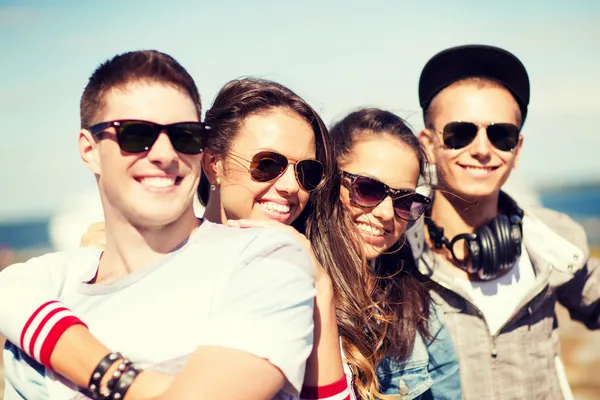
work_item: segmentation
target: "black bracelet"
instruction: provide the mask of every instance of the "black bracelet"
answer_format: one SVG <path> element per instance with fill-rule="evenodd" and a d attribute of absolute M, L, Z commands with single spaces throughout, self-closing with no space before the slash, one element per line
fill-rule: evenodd
<path fill-rule="evenodd" d="M 123 374 L 131 364 L 131 361 L 127 360 L 123 360 L 119 365 L 106 385 L 108 391 L 105 395 L 107 398 L 110 397 L 117 383 Z"/>
<path fill-rule="evenodd" d="M 117 360 L 123 358 L 120 352 L 113 352 L 106 355 L 98 364 L 94 370 L 90 378 L 87 389 L 89 393 L 93 399 L 99 399 L 101 396 L 99 392 L 100 390 L 100 383 L 110 366 L 114 364 Z"/>
<path fill-rule="evenodd" d="M 123 372 L 116 385 L 110 397 L 111 400 L 122 400 L 125 396 L 131 385 L 135 379 L 142 370 L 137 368 L 132 364 L 130 364 L 125 372 Z"/>

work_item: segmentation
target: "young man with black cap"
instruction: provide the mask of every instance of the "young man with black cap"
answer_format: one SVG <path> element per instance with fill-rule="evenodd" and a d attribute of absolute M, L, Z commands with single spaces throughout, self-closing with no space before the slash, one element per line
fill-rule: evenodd
<path fill-rule="evenodd" d="M 424 66 L 419 83 L 419 95 L 426 125 L 419 135 L 435 167 L 435 197 L 430 212 L 425 218 L 425 246 L 414 239 L 412 245 L 421 271 L 433 280 L 433 296 L 445 312 L 446 322 L 453 336 L 459 358 L 464 399 L 563 399 L 571 396 L 560 358 L 555 306 L 558 301 L 570 311 L 571 316 L 592 329 L 600 329 L 600 262 L 590 258 L 585 233 L 581 227 L 565 215 L 543 208 L 521 209 L 501 188 L 518 162 L 523 141 L 522 130 L 530 97 L 529 77 L 521 61 L 512 54 L 500 48 L 477 45 L 469 45 L 448 49 L 437 54 Z"/>

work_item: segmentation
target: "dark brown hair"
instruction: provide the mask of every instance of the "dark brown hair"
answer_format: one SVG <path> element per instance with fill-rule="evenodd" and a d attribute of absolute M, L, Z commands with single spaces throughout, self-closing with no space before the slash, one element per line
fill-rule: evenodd
<path fill-rule="evenodd" d="M 98 66 L 91 76 L 80 100 L 80 118 L 81 128 L 87 128 L 93 124 L 104 106 L 105 96 L 110 90 L 123 87 L 132 82 L 144 81 L 161 83 L 170 85 L 188 94 L 195 104 L 199 120 L 201 116 L 201 99 L 196 85 L 193 79 L 185 69 L 171 56 L 154 50 L 141 50 L 128 52 L 117 55 Z"/>
<path fill-rule="evenodd" d="M 371 361 L 377 365 L 386 356 L 402 361 L 407 360 L 412 352 L 415 337 L 418 332 L 426 339 L 430 337 L 428 325 L 430 299 L 427 289 L 423 284 L 426 280 L 418 271 L 409 245 L 403 236 L 398 243 L 400 250 L 380 255 L 364 273 L 366 285 L 370 287 L 374 308 L 378 314 L 372 316 L 367 328 L 372 331 L 373 351 Z M 339 163 L 343 164 L 344 160 L 351 157 L 354 145 L 358 142 L 370 137 L 388 135 L 408 145 L 413 151 L 419 163 L 421 176 L 424 176 L 427 159 L 426 153 L 418 139 L 402 118 L 390 112 L 373 108 L 353 112 L 334 125 L 330 130 Z M 374 392 L 379 387 L 373 387 Z"/>
<path fill-rule="evenodd" d="M 354 227 L 340 198 L 341 179 L 330 136 L 321 118 L 302 98 L 284 86 L 267 80 L 252 78 L 245 78 L 232 81 L 225 85 L 218 94 L 212 107 L 206 113 L 205 123 L 210 129 L 205 144 L 205 149 L 219 157 L 227 155 L 241 125 L 248 116 L 274 109 L 281 108 L 292 110 L 309 123 L 315 135 L 316 157 L 325 167 L 325 180 L 319 188 L 310 194 L 310 200 L 300 217 L 291 225 L 307 236 L 319 261 L 330 275 L 333 284 L 339 332 L 342 338 L 345 358 L 359 378 L 356 383 L 357 389 L 366 399 L 373 398 L 370 392 L 373 382 L 377 382 L 375 365 L 370 358 L 375 348 L 369 326 L 375 319 L 370 316 L 377 313 L 372 306 L 371 292 L 362 283 L 366 281 L 365 273 L 368 269 L 365 261 L 362 257 Z M 202 203 L 206 205 L 209 199 L 209 180 L 203 175 L 198 192 Z"/>

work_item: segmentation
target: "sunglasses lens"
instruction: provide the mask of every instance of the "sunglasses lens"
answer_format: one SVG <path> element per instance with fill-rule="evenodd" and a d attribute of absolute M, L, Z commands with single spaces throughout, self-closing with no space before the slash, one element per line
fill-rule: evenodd
<path fill-rule="evenodd" d="M 418 201 L 414 194 L 412 195 L 408 195 L 394 200 L 394 208 L 396 215 L 402 219 L 409 221 L 415 221 L 422 215 L 425 210 L 426 204 L 422 202 Z"/>
<path fill-rule="evenodd" d="M 315 160 L 301 160 L 296 165 L 296 170 L 298 182 L 302 188 L 306 191 L 312 191 L 316 189 L 323 179 L 324 171 L 323 165 L 319 161 Z"/>
<path fill-rule="evenodd" d="M 399 198 L 394 199 L 393 202 L 394 210 L 397 216 L 405 220 L 413 220 L 413 205 L 415 204 L 411 195 L 406 195 Z"/>
<path fill-rule="evenodd" d="M 168 127 L 168 134 L 174 149 L 180 153 L 189 154 L 199 154 L 202 149 L 202 140 L 203 128 L 201 124 L 191 123 L 183 123 L 181 124 L 176 124 Z"/>
<path fill-rule="evenodd" d="M 424 213 L 426 208 L 429 203 L 427 197 L 418 194 L 412 193 L 407 195 L 394 199 L 394 208 L 396 215 L 402 219 L 409 221 L 414 221 L 420 218 L 420 216 Z"/>
<path fill-rule="evenodd" d="M 386 194 L 386 189 L 383 184 L 365 177 L 357 177 L 352 184 L 352 200 L 360 206 L 368 207 L 372 207 L 380 203 Z"/>
<path fill-rule="evenodd" d="M 156 140 L 159 132 L 157 127 L 148 123 L 132 121 L 133 122 L 124 122 L 119 128 L 117 138 L 120 147 L 124 152 L 137 153 L 148 151 L 152 146 Z"/>
<path fill-rule="evenodd" d="M 518 143 L 519 133 L 519 128 L 513 124 L 503 123 L 499 123 L 487 126 L 487 134 L 490 142 L 493 146 L 502 151 L 508 151 L 512 150 L 516 147 Z"/>
<path fill-rule="evenodd" d="M 252 179 L 258 182 L 267 182 L 277 178 L 284 172 L 288 165 L 288 161 L 286 157 L 280 154 L 272 152 L 263 152 L 255 155 L 252 160 L 250 171 Z"/>
<path fill-rule="evenodd" d="M 451 122 L 446 125 L 443 130 L 443 141 L 445 146 L 452 149 L 460 149 L 469 145 L 477 135 L 478 131 L 478 127 L 474 124 L 469 122 Z"/>

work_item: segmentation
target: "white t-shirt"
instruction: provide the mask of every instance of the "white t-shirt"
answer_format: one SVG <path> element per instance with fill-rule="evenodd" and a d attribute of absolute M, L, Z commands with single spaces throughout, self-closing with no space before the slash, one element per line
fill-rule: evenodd
<path fill-rule="evenodd" d="M 32 314 L 33 306 L 56 297 L 90 327 L 91 332 L 112 350 L 119 351 L 143 368 L 190 355 L 198 346 L 220 346 L 244 351 L 268 360 L 283 372 L 290 384 L 276 399 L 286 399 L 300 390 L 304 376 L 305 364 L 312 348 L 314 297 L 315 293 L 310 260 L 303 246 L 290 236 L 276 229 L 264 228 L 242 229 L 213 224 L 205 221 L 181 248 L 169 254 L 160 262 L 108 284 L 85 284 L 96 274 L 100 251 L 81 249 L 44 256 L 23 264 L 9 267 L 9 273 L 0 273 L 0 302 L 5 298 L 1 294 L 5 287 L 28 298 L 22 308 L 0 311 L 0 326 L 7 330 L 9 341 L 19 340 L 21 331 L 26 337 L 23 347 L 27 348 L 32 324 L 24 324 Z M 76 394 L 49 371 L 38 368 L 21 353 L 12 350 L 5 353 L 7 383 L 6 400 L 33 398 L 71 399 Z M 34 320 L 33 326 L 38 333 L 48 328 Z M 43 346 L 42 339 L 32 347 Z"/>
<path fill-rule="evenodd" d="M 522 254 L 514 267 L 507 273 L 493 280 L 485 281 L 473 281 L 465 279 L 456 279 L 455 284 L 464 292 L 468 295 L 470 299 L 479 309 L 483 314 L 490 330 L 490 334 L 495 335 L 517 310 L 517 306 L 531 290 L 535 284 L 535 273 L 529 256 L 524 246 L 522 246 Z"/>

